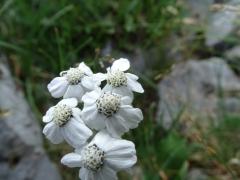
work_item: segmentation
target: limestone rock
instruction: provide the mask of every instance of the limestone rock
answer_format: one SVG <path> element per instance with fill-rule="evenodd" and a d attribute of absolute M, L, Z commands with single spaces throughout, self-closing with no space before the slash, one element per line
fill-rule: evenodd
<path fill-rule="evenodd" d="M 19 88 L 15 84 L 10 74 L 6 59 L 1 53 L 0 56 L 0 128 L 0 170 L 0 179 L 3 180 L 61 180 L 60 174 L 56 166 L 49 159 L 42 147 L 41 129 L 39 124 L 38 124 L 37 120 Z"/>
<path fill-rule="evenodd" d="M 209 176 L 205 174 L 200 170 L 202 169 L 194 168 L 190 170 L 187 177 L 187 180 L 205 180 L 209 179 Z"/>
<path fill-rule="evenodd" d="M 240 81 L 233 71 L 228 66 L 224 60 L 219 58 L 209 58 L 211 59 L 200 61 L 192 60 L 185 62 L 180 63 L 176 65 L 176 66 L 169 75 L 165 76 L 159 84 L 159 94 L 160 98 L 158 116 L 159 121 L 167 130 L 171 125 L 173 120 L 177 115 L 181 109 L 185 107 L 185 111 L 204 117 L 210 117 L 216 120 L 216 124 L 217 122 L 219 108 L 223 102 L 226 111 L 230 113 L 236 113 L 240 111 L 240 100 L 235 97 L 231 97 L 231 94 L 235 92 L 240 92 Z M 222 98 L 218 95 L 221 90 L 227 95 Z"/>
<path fill-rule="evenodd" d="M 206 28 L 205 35 L 205 44 L 208 46 L 213 46 L 222 41 L 230 35 L 232 35 L 233 32 L 239 24 L 237 20 L 238 18 L 238 12 L 235 11 L 231 11 L 226 9 L 222 9 L 212 13 L 208 21 L 208 24 Z M 227 1 L 226 5 L 230 5 L 236 7 L 240 7 L 240 0 L 229 0 L 231 1 Z"/>
<path fill-rule="evenodd" d="M 208 19 L 210 14 L 210 10 L 209 8 L 214 2 L 214 0 L 186 0 L 188 1 L 187 5 L 189 6 L 190 11 L 189 11 L 191 15 L 189 15 L 193 18 L 194 18 L 198 19 L 202 21 L 206 21 L 206 19 Z"/>
<path fill-rule="evenodd" d="M 231 66 L 236 72 L 240 73 L 240 45 L 236 45 L 238 46 L 235 46 L 227 51 L 226 51 L 225 55 L 227 60 Z"/>

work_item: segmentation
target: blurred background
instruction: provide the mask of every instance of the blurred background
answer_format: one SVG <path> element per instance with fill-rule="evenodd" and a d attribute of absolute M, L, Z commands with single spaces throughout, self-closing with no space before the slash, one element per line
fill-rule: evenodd
<path fill-rule="evenodd" d="M 47 179 L 77 180 L 79 169 L 66 167 L 60 163 L 61 158 L 66 154 L 74 150 L 66 144 L 54 145 L 43 136 L 41 132 L 45 125 L 42 121 L 42 117 L 50 107 L 55 105 L 59 100 L 52 98 L 46 87 L 48 83 L 62 71 L 74 66 L 83 61 L 95 72 L 106 72 L 106 68 L 110 66 L 112 61 L 121 57 L 129 59 L 131 63 L 130 72 L 139 76 L 139 81 L 145 90 L 143 94 L 136 94 L 132 105 L 141 109 L 144 115 L 144 119 L 138 127 L 125 134 L 122 138 L 135 142 L 138 160 L 134 167 L 132 176 L 123 171 L 118 174 L 119 179 L 150 180 L 225 180 L 240 179 L 240 118 L 240 103 L 239 99 L 240 85 L 239 75 L 240 69 L 240 33 L 239 24 L 240 0 L 128 0 L 114 1 L 100 0 L 96 1 L 90 0 L 50 0 L 0 0 L 0 91 L 1 95 L 0 100 L 0 179 L 23 180 L 31 179 L 38 180 Z"/>

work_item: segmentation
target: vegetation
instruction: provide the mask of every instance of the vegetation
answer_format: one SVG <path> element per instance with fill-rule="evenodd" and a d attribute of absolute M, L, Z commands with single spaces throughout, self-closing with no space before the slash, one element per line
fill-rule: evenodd
<path fill-rule="evenodd" d="M 27 99 L 42 125 L 42 117 L 48 108 L 56 104 L 58 100 L 51 97 L 46 87 L 49 82 L 58 75 L 61 70 L 65 70 L 77 63 L 84 61 L 94 72 L 106 70 L 98 68 L 98 63 L 107 62 L 119 52 L 130 53 L 140 47 L 145 55 L 155 48 L 156 56 L 151 64 L 144 73 L 138 75 L 145 90 L 145 94 L 135 94 L 134 106 L 143 110 L 144 118 L 137 129 L 132 130 L 123 137 L 134 142 L 137 150 L 138 161 L 135 167 L 133 177 L 124 172 L 119 173 L 119 179 L 172 180 L 185 180 L 188 172 L 193 167 L 200 168 L 209 175 L 209 179 L 219 179 L 220 175 L 232 179 L 239 177 L 236 170 L 240 164 L 229 164 L 233 158 L 239 158 L 239 129 L 240 123 L 238 116 L 229 116 L 223 113 L 220 125 L 217 127 L 213 126 L 210 117 L 207 124 L 201 123 L 203 121 L 194 121 L 182 111 L 174 119 L 176 123 L 168 132 L 156 123 L 156 112 L 158 99 L 157 90 L 157 79 L 168 73 L 173 62 L 169 58 L 168 53 L 175 42 L 166 41 L 175 33 L 185 33 L 182 28 L 182 19 L 187 12 L 181 1 L 171 0 L 131 0 L 111 1 L 101 0 L 97 1 L 89 0 L 74 0 L 70 1 L 64 0 L 41 0 L 23 1 L 5 0 L 0 3 L 0 48 L 7 56 L 10 62 L 14 78 L 25 93 Z M 74 150 L 64 143 L 56 146 L 45 140 L 44 146 L 51 159 L 57 163 L 60 169 L 64 180 L 73 179 L 78 179 L 78 169 L 71 169 L 60 164 L 60 159 L 67 153 Z M 195 32 L 199 33 L 196 39 L 190 39 L 195 43 L 183 48 L 185 57 L 192 57 L 195 52 L 203 56 L 210 53 L 215 54 L 220 53 L 202 48 L 202 29 L 198 28 Z M 180 122 L 184 116 L 185 120 L 192 123 L 191 129 L 187 132 L 179 131 Z M 99 52 L 110 42 L 113 50 L 110 56 Z M 186 36 L 182 36 L 183 41 L 189 40 Z M 146 56 L 148 62 L 154 57 Z"/>

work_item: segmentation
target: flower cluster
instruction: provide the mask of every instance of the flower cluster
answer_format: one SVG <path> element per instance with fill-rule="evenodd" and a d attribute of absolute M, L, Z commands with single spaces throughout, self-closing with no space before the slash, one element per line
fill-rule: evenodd
<path fill-rule="evenodd" d="M 132 74 L 123 72 L 129 69 L 130 65 L 129 60 L 121 58 L 121 59 L 114 61 L 111 68 L 109 67 L 106 74 L 100 73 L 94 74 L 89 67 L 82 62 L 77 68 L 70 68 L 69 70 L 61 72 L 59 77 L 54 78 L 47 87 L 52 96 L 56 98 L 64 97 L 56 106 L 50 108 L 43 117 L 43 122 L 48 123 L 43 129 L 43 133 L 52 143 L 57 144 L 65 140 L 71 146 L 75 148 L 75 152 L 67 154 L 61 159 L 61 163 L 70 167 L 81 167 L 79 177 L 83 180 L 112 180 L 117 179 L 116 173 L 122 170 L 131 173 L 131 168 L 137 161 L 135 146 L 132 142 L 121 139 L 121 136 L 130 129 L 136 128 L 143 117 L 141 110 L 132 106 L 133 95 L 133 91 L 143 93 L 144 91 L 141 85 L 137 81 L 138 77 Z M 93 134 L 93 129 L 99 131 L 89 143 L 88 140 Z M 101 82 L 105 80 L 107 82 L 103 89 L 100 88 Z M 82 111 L 77 107 L 78 103 L 84 103 Z"/>

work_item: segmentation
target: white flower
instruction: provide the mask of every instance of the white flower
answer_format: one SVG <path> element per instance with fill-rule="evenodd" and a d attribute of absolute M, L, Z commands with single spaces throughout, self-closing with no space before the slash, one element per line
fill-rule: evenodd
<path fill-rule="evenodd" d="M 48 124 L 44 127 L 43 132 L 45 135 L 52 143 L 57 144 L 61 142 L 65 139 L 68 144 L 76 148 L 82 146 L 92 134 L 92 132 L 84 123 L 80 117 L 81 110 L 77 108 L 76 107 L 78 103 L 76 99 L 75 98 L 71 98 L 69 99 L 64 99 L 59 102 L 56 106 L 52 107 L 47 111 L 45 116 L 43 116 L 43 122 L 47 122 Z"/>
<path fill-rule="evenodd" d="M 124 73 L 124 71 L 128 70 L 130 66 L 130 64 L 128 60 L 126 59 L 121 58 L 121 59 L 114 61 L 111 67 L 112 68 L 107 68 L 107 74 L 99 73 L 93 75 L 93 79 L 96 81 L 100 82 L 106 79 L 107 81 L 107 83 L 103 89 L 103 91 L 109 91 L 125 96 L 129 96 L 133 99 L 133 95 L 132 91 L 143 93 L 144 91 L 140 83 L 137 82 L 138 78 L 137 76 L 130 73 Z"/>
<path fill-rule="evenodd" d="M 118 138 L 130 129 L 137 128 L 138 124 L 143 118 L 142 112 L 139 108 L 134 108 L 131 106 L 132 100 L 130 97 L 126 96 L 122 97 L 119 95 L 108 91 L 103 93 L 98 86 L 94 91 L 85 94 L 82 99 L 84 103 L 84 107 L 81 113 L 82 118 L 89 127 L 97 130 L 101 130 L 107 127 L 108 132 L 114 137 Z"/>
<path fill-rule="evenodd" d="M 118 139 L 111 137 L 106 130 L 104 130 L 97 133 L 93 140 L 87 145 L 75 150 L 75 153 L 70 153 L 66 155 L 61 159 L 61 163 L 70 167 L 81 167 L 79 174 L 80 180 L 114 180 L 118 179 L 116 173 L 122 170 L 124 170 L 131 173 L 131 167 L 135 164 L 137 160 L 135 146 L 132 142 L 126 140 Z"/>
<path fill-rule="evenodd" d="M 93 81 L 92 77 L 93 73 L 92 73 L 91 69 L 82 62 L 77 68 L 71 68 L 67 71 L 64 71 L 60 73 L 61 77 L 57 77 L 53 79 L 47 87 L 52 96 L 56 98 L 63 96 L 63 98 L 70 98 L 75 97 L 80 103 L 82 97 L 85 93 L 90 91 L 94 89 L 96 82 Z"/>

